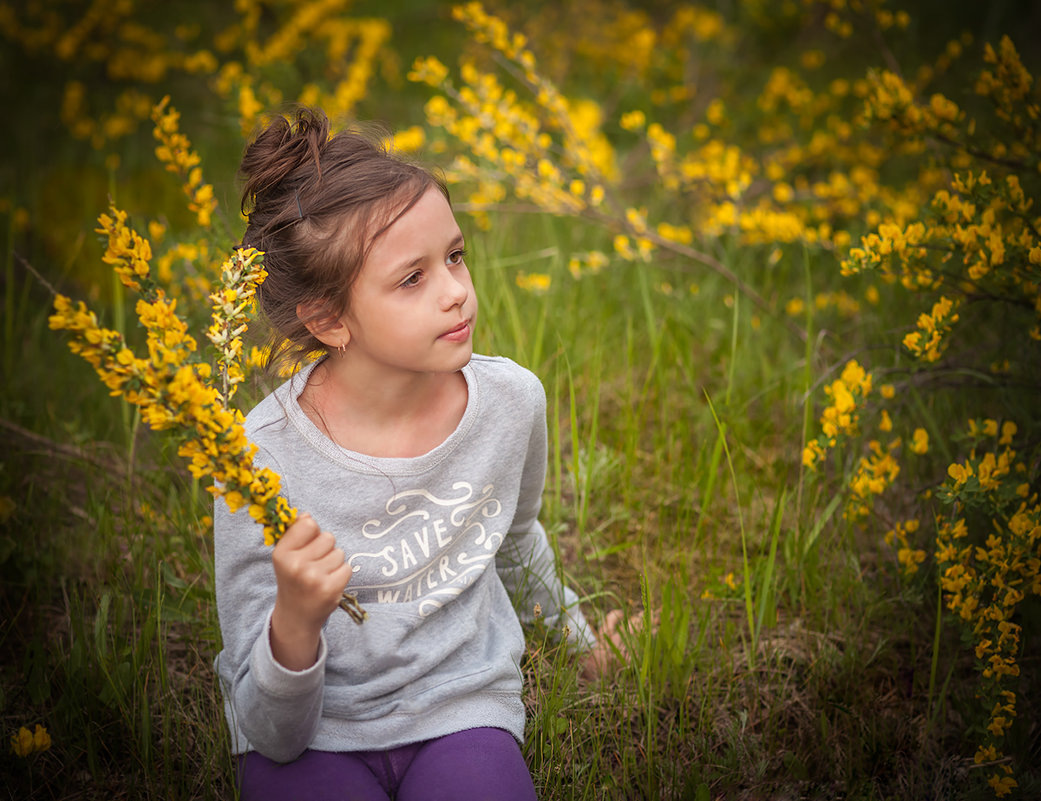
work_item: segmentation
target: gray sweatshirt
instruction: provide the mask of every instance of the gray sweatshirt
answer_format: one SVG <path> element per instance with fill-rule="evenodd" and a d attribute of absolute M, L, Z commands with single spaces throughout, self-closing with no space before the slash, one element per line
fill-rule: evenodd
<path fill-rule="evenodd" d="M 588 648 L 596 641 L 578 608 L 576 594 L 560 585 L 553 553 L 538 518 L 546 468 L 545 393 L 536 376 L 508 359 L 475 355 L 463 370 L 470 397 L 458 427 L 441 445 L 416 458 L 378 458 L 344 450 L 322 434 L 296 402 L 313 365 L 282 385 L 246 417 L 246 432 L 259 449 L 255 464 L 270 467 L 281 476 L 283 493 L 300 512 L 309 512 L 323 530 L 334 532 L 354 571 L 349 586 L 370 618 L 360 627 L 338 609 L 323 629 L 316 665 L 300 672 L 284 669 L 272 656 L 268 632 L 276 591 L 275 575 L 261 529 L 244 511 L 231 515 L 222 499 L 215 503 L 215 581 L 223 648 L 217 659 L 234 753 L 256 750 L 275 761 L 291 761 L 308 748 L 327 751 L 383 750 L 475 727 L 499 727 L 523 740 L 524 716 L 520 662 L 524 643 L 518 615 L 529 620 L 537 603 L 549 625 L 568 625 L 572 642 Z"/>

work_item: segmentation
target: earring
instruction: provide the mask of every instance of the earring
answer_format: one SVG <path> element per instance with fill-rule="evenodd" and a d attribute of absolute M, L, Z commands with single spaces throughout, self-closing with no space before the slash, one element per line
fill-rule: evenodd
<path fill-rule="evenodd" d="M 337 349 L 341 358 L 345 357 L 346 348 L 346 344 L 341 342 L 337 347 Z"/>

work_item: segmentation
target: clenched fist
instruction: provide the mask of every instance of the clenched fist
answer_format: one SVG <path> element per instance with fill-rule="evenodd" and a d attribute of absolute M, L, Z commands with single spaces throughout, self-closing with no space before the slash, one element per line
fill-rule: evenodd
<path fill-rule="evenodd" d="M 352 573 L 343 551 L 336 546 L 335 536 L 322 530 L 310 515 L 304 514 L 290 527 L 275 546 L 272 557 L 277 583 L 277 595 L 271 622 L 270 641 L 273 655 L 280 664 L 291 670 L 303 670 L 313 665 L 317 657 L 320 631 L 330 614 L 336 609 Z"/>

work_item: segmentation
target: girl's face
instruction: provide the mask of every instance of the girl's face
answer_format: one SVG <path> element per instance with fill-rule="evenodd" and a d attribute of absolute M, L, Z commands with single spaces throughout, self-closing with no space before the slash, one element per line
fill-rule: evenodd
<path fill-rule="evenodd" d="M 407 211 L 399 217 L 373 245 L 351 290 L 350 308 L 341 319 L 350 334 L 347 351 L 351 358 L 391 373 L 423 373 L 459 371 L 472 356 L 472 334 L 477 312 L 477 300 L 464 256 L 464 240 L 448 202 L 433 186 Z"/>

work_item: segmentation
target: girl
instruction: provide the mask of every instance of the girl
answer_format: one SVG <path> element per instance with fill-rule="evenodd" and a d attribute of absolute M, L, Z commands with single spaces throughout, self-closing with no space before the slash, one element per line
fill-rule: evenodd
<path fill-rule="evenodd" d="M 442 183 L 426 171 L 388 155 L 376 141 L 355 130 L 329 137 L 329 122 L 320 111 L 300 110 L 293 119 L 277 118 L 247 148 L 241 168 L 248 225 L 242 244 L 263 250 L 268 276 L 258 292 L 276 341 L 273 356 L 302 364 L 309 353 L 324 352 L 259 404 L 246 418 L 247 433 L 258 448 L 257 463 L 278 471 L 289 503 L 305 511 L 268 555 L 259 525 L 218 501 L 215 510 L 216 593 L 224 646 L 218 662 L 243 799 L 533 799 L 535 788 L 519 747 L 525 729 L 520 662 L 524 641 L 514 605 L 529 617 L 538 604 L 550 624 L 567 625 L 571 642 L 589 651 L 586 666 L 601 667 L 607 653 L 580 613 L 574 594 L 559 584 L 553 555 L 538 517 L 546 463 L 545 394 L 536 376 L 510 361 L 471 353 L 478 303 L 464 257 L 464 241 Z M 361 627 L 335 609 L 347 584 L 370 615 Z"/>

